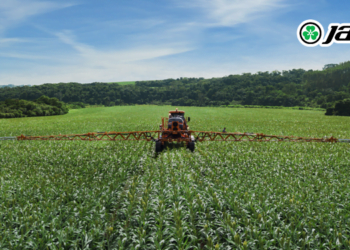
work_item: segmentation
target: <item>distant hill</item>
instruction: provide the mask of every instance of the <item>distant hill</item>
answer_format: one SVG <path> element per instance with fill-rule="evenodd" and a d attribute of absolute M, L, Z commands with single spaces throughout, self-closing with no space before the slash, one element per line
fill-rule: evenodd
<path fill-rule="evenodd" d="M 28 86 L 32 86 L 30 85 L 16 85 L 11 84 L 7 85 L 0 85 L 0 88 L 8 87 L 11 88 L 15 87 Z"/>
<path fill-rule="evenodd" d="M 334 91 L 347 91 L 350 83 L 350 60 L 349 62 L 341 63 L 337 65 L 333 64 L 330 64 L 335 66 L 327 68 L 321 71 L 312 71 L 305 73 L 304 80 L 308 88 L 312 89 L 323 90 L 331 89 Z"/>
<path fill-rule="evenodd" d="M 15 85 L 10 84 L 8 85 L 0 85 L 0 88 L 8 87 L 13 88 L 11 87 L 15 87 Z"/>
<path fill-rule="evenodd" d="M 111 83 L 116 83 L 120 85 L 126 85 L 135 84 L 135 81 L 126 81 L 122 82 L 108 82 Z"/>
<path fill-rule="evenodd" d="M 350 98 L 350 61 L 345 63 L 326 65 L 323 70 L 318 71 L 298 69 L 268 72 L 246 73 L 210 79 L 198 78 L 182 78 L 151 81 L 145 81 L 110 83 L 102 83 L 96 82 L 88 84 L 72 83 L 45 84 L 41 85 L 7 88 L 0 90 L 0 102 L 9 99 L 16 99 L 34 100 L 43 95 L 56 98 L 67 103 L 78 102 L 92 105 L 101 104 L 106 106 L 142 104 L 154 104 L 161 105 L 166 104 L 186 106 L 208 106 L 235 105 L 239 104 L 246 105 L 281 106 L 302 106 L 327 108 L 335 106 L 335 102 Z"/>

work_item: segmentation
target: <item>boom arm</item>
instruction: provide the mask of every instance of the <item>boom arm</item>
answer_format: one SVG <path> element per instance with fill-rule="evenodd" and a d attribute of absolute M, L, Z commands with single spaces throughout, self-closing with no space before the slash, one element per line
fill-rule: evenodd
<path fill-rule="evenodd" d="M 199 142 L 208 141 L 245 141 L 268 142 L 277 142 L 281 141 L 298 142 L 345 142 L 350 143 L 350 139 L 338 139 L 333 137 L 315 138 L 302 137 L 288 136 L 268 135 L 260 133 L 243 133 L 237 132 L 231 133 L 207 131 L 190 131 L 192 130 L 186 132 L 194 137 L 195 141 Z M 155 131 L 143 131 L 121 132 L 96 132 L 81 134 L 56 135 L 40 136 L 29 136 L 23 135 L 15 137 L 0 137 L 0 140 L 75 140 L 98 141 L 117 141 L 136 140 L 153 141 L 160 138 L 162 130 L 157 130 Z"/>
<path fill-rule="evenodd" d="M 111 141 L 134 140 L 142 140 L 151 141 L 158 137 L 161 131 L 134 131 L 132 132 L 96 132 L 81 134 L 58 135 L 40 136 L 27 136 L 23 135 L 15 137 L 18 140 L 84 140 L 91 141 L 95 140 L 100 141 Z"/>
<path fill-rule="evenodd" d="M 266 142 L 270 141 L 272 142 L 276 141 L 276 142 L 280 141 L 299 142 L 350 142 L 350 139 L 337 139 L 333 137 L 326 138 L 312 138 L 302 137 L 286 136 L 268 135 L 261 133 L 245 133 L 235 132 L 233 133 L 205 131 L 190 131 L 195 137 L 196 141 L 202 142 L 203 141 L 249 141 Z"/>

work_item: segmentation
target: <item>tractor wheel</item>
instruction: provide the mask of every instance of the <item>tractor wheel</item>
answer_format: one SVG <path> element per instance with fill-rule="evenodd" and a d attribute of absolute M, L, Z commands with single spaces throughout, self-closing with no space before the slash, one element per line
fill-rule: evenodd
<path fill-rule="evenodd" d="M 161 141 L 157 141 L 155 145 L 155 149 L 156 153 L 160 153 L 162 151 L 163 145 L 162 147 L 162 142 Z"/>
<path fill-rule="evenodd" d="M 195 148 L 195 142 L 191 142 L 193 141 L 189 142 L 187 146 L 190 151 L 193 152 L 194 152 Z"/>

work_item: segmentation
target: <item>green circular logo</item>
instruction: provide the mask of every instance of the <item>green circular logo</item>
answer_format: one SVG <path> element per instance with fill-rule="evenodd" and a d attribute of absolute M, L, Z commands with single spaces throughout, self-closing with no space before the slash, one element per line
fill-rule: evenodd
<path fill-rule="evenodd" d="M 322 25 L 318 22 L 314 20 L 307 20 L 305 21 L 299 25 L 297 32 L 297 36 L 299 41 L 304 45 L 310 47 L 316 46 L 321 40 L 321 38 L 323 34 L 323 29 Z"/>

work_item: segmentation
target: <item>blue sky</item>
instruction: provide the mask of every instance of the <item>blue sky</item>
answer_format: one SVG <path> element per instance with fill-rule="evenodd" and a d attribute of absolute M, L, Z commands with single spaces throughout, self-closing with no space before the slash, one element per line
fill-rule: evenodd
<path fill-rule="evenodd" d="M 326 64 L 350 61 L 350 44 L 334 44 L 329 48 L 315 47 L 305 47 L 300 44 L 296 36 L 296 31 L 300 23 L 308 19 L 317 20 L 327 29 L 329 23 L 350 23 L 349 0 L 332 1 L 328 0 L 291 1 L 283 0 L 147 0 L 58 0 L 54 1 L 28 0 L 0 0 L 0 85 L 10 84 L 19 85 L 28 84 L 33 85 L 46 83 L 67 82 L 78 82 L 85 83 L 97 81 L 103 82 L 162 79 L 184 77 L 217 77 L 248 72 L 255 73 L 259 71 L 287 70 L 295 68 L 320 69 Z"/>

